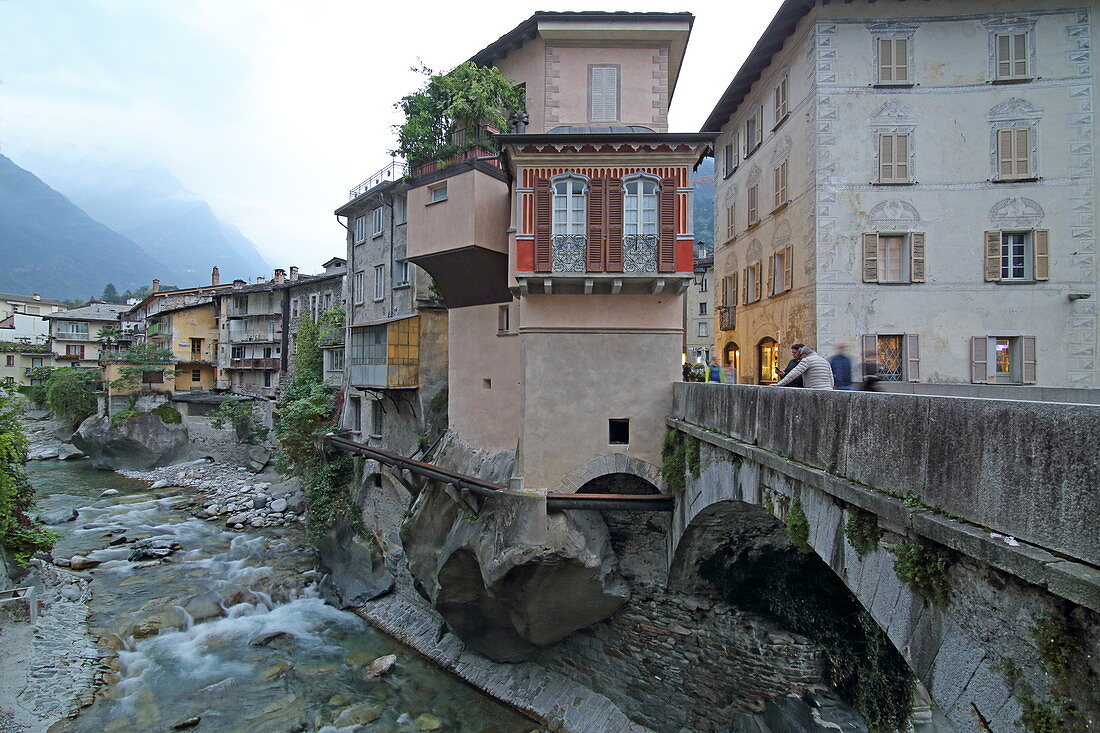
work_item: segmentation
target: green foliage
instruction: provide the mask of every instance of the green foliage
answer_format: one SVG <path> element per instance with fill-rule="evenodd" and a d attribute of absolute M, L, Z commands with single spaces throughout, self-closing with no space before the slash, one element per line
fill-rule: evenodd
<path fill-rule="evenodd" d="M 685 436 L 685 460 L 687 469 L 694 477 L 698 478 L 700 474 L 700 443 L 699 439 L 692 436 Z"/>
<path fill-rule="evenodd" d="M 881 535 L 881 531 L 878 526 L 877 517 L 872 513 L 854 507 L 850 507 L 849 516 L 844 528 L 844 533 L 849 543 L 857 553 L 861 557 L 875 548 Z"/>
<path fill-rule="evenodd" d="M 164 424 L 182 424 L 182 415 L 173 407 L 168 403 L 164 403 L 149 412 L 159 417 Z"/>
<path fill-rule="evenodd" d="M 1058 704 L 1057 708 L 1044 704 L 1036 699 L 1034 690 L 1024 677 L 1018 665 L 1012 660 L 1006 660 L 1003 664 L 1005 679 L 1022 711 L 1022 715 L 1019 721 L 1024 728 L 1032 733 L 1083 733 L 1089 729 L 1081 713 L 1069 698 L 1058 695 L 1056 691 L 1051 691 Z"/>
<path fill-rule="evenodd" d="M 669 491 L 676 494 L 681 493 L 685 487 L 686 453 L 685 443 L 683 434 L 674 429 L 669 429 L 665 434 L 663 453 L 662 477 Z"/>
<path fill-rule="evenodd" d="M 1039 654 L 1044 666 L 1053 677 L 1057 683 L 1064 685 L 1071 680 L 1072 674 L 1084 665 L 1084 649 L 1080 641 L 1074 633 L 1067 618 L 1063 616 L 1051 616 L 1039 620 L 1033 630 L 1033 636 L 1039 647 Z"/>
<path fill-rule="evenodd" d="M 48 379 L 55 369 L 55 367 L 45 366 L 41 366 L 37 367 L 30 367 L 27 376 L 29 379 L 39 381 L 45 383 Z"/>
<path fill-rule="evenodd" d="M 682 363 L 682 377 L 684 382 L 706 382 L 707 376 L 707 369 L 705 365 L 689 362 Z"/>
<path fill-rule="evenodd" d="M 17 391 L 24 395 L 31 403 L 41 406 L 46 404 L 46 390 L 44 385 L 33 385 L 25 386 L 26 385 L 17 387 Z"/>
<path fill-rule="evenodd" d="M 315 541 L 323 535 L 336 519 L 351 516 L 354 512 L 347 489 L 353 473 L 353 465 L 351 457 L 345 454 L 325 457 L 324 454 L 315 454 L 302 467 L 302 480 L 307 503 L 307 530 L 311 538 Z"/>
<path fill-rule="evenodd" d="M 55 369 L 49 376 L 45 385 L 46 403 L 58 418 L 71 423 L 76 423 L 95 413 L 97 408 L 97 402 L 94 391 L 95 385 L 99 377 L 98 370 L 77 369 L 69 367 Z"/>
<path fill-rule="evenodd" d="M 110 303 L 120 304 L 125 302 L 113 283 L 108 283 L 105 287 L 100 298 L 103 302 Z"/>
<path fill-rule="evenodd" d="M 395 106 L 405 114 L 405 123 L 397 127 L 398 147 L 392 154 L 402 156 L 413 168 L 434 161 L 441 161 L 474 147 L 492 148 L 492 142 L 485 128 L 507 132 L 510 128 L 512 114 L 525 108 L 524 92 L 514 82 L 495 68 L 480 67 L 467 61 L 446 73 L 435 73 L 427 68 L 417 69 L 428 78 L 421 89 L 402 98 Z"/>
<path fill-rule="evenodd" d="M 323 354 L 319 346 L 321 329 L 319 323 L 307 317 L 300 320 L 297 329 L 295 341 L 294 365 L 295 369 L 295 381 L 301 381 L 320 382 L 323 376 Z"/>
<path fill-rule="evenodd" d="M 52 353 L 50 346 L 44 343 L 37 344 L 33 344 L 15 341 L 0 340 L 0 352 L 7 353 L 30 353 L 47 354 Z"/>
<path fill-rule="evenodd" d="M 333 389 L 319 382 L 305 383 L 296 378 L 293 390 L 288 389 L 283 401 L 279 404 L 275 426 L 275 435 L 279 448 L 276 458 L 276 466 L 279 472 L 304 477 L 306 467 L 310 467 L 319 450 L 314 441 L 317 437 L 335 428 L 336 393 Z"/>
<path fill-rule="evenodd" d="M 262 426 L 256 412 L 256 406 L 252 400 L 235 399 L 222 402 L 217 409 L 210 413 L 211 425 L 216 428 L 221 428 L 228 425 L 234 429 L 238 442 L 245 443 L 256 443 L 266 439 L 269 431 L 266 427 Z"/>
<path fill-rule="evenodd" d="M 913 674 L 885 634 L 844 585 L 816 556 L 789 550 L 761 554 L 755 550 L 729 548 L 706 561 L 700 569 L 702 576 L 714 583 L 731 602 L 740 607 L 778 619 L 784 627 L 811 639 L 824 650 L 827 676 L 841 696 L 855 706 L 873 733 L 890 733 L 906 729 L 911 707 Z"/>
<path fill-rule="evenodd" d="M 906 541 L 895 545 L 894 571 L 900 579 L 917 592 L 936 601 L 946 602 L 951 594 L 947 569 L 953 564 L 954 557 L 948 549 L 938 545 L 915 541 Z"/>
<path fill-rule="evenodd" d="M 20 401 L 12 385 L 0 385 L 0 545 L 10 552 L 18 565 L 25 565 L 34 552 L 51 549 L 58 536 L 33 521 L 28 513 L 33 501 L 33 490 L 23 471 L 23 464 L 26 460 L 28 441 L 19 421 Z"/>
<path fill-rule="evenodd" d="M 137 398 L 136 396 L 131 396 L 128 407 L 126 409 L 116 412 L 111 417 L 111 423 L 116 425 L 137 415 L 138 413 L 136 406 Z"/>
<path fill-rule="evenodd" d="M 807 518 L 799 500 L 795 500 L 789 508 L 786 519 L 787 534 L 792 543 L 800 552 L 807 553 L 812 552 L 812 548 L 808 541 L 809 535 L 809 526 Z"/>
<path fill-rule="evenodd" d="M 172 366 L 174 356 L 170 350 L 158 347 L 147 342 L 132 345 L 116 358 L 123 365 L 119 367 L 119 377 L 111 381 L 110 386 L 115 389 L 134 390 L 140 389 L 146 384 L 143 380 L 144 375 L 149 372 L 162 372 L 165 381 L 175 378 L 176 371 Z"/>

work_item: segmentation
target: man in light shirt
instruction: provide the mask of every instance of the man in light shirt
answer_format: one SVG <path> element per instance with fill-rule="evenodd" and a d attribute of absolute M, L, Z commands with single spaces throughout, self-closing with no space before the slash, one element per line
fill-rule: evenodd
<path fill-rule="evenodd" d="M 799 376 L 802 377 L 804 387 L 810 389 L 833 389 L 833 373 L 829 362 L 818 354 L 810 346 L 803 346 L 800 350 L 802 357 L 798 364 L 773 386 L 785 386 Z"/>

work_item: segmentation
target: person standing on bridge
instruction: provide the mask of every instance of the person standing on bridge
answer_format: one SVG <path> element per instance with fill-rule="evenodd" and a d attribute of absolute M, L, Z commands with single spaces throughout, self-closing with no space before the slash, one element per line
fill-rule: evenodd
<path fill-rule="evenodd" d="M 794 343 L 790 348 L 792 357 L 784 369 L 777 371 L 780 378 L 784 377 L 794 369 L 802 358 L 801 350 L 805 344 L 799 343 Z M 800 376 L 793 379 L 784 386 L 796 387 L 800 388 L 804 386 L 803 382 L 803 378 Z"/>
<path fill-rule="evenodd" d="M 715 382 L 720 383 L 724 381 L 721 366 L 717 357 L 712 357 L 707 368 L 707 382 Z"/>
<path fill-rule="evenodd" d="M 834 388 L 841 390 L 848 390 L 852 389 L 851 382 L 851 363 L 846 353 L 847 344 L 839 343 L 835 345 L 836 353 L 828 359 L 833 373 Z"/>
<path fill-rule="evenodd" d="M 801 358 L 796 366 L 790 371 L 778 382 L 773 386 L 785 386 L 798 377 L 803 377 L 805 387 L 809 389 L 833 389 L 833 378 L 832 369 L 828 361 L 815 352 L 813 348 L 803 345 L 800 350 Z"/>

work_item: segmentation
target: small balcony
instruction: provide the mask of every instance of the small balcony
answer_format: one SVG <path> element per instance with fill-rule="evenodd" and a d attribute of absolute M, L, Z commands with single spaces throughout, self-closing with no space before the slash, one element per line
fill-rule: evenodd
<path fill-rule="evenodd" d="M 731 305 L 725 305 L 716 307 L 718 315 L 719 325 L 719 329 L 723 331 L 731 331 L 736 329 L 736 307 Z"/>
<path fill-rule="evenodd" d="M 406 163 L 395 160 L 356 186 L 349 190 L 349 200 L 353 200 L 370 190 L 385 182 L 396 181 L 404 177 L 408 171 L 408 167 Z"/>
<path fill-rule="evenodd" d="M 352 327 L 344 368 L 350 370 L 351 384 L 356 387 L 406 389 L 418 388 L 419 384 L 419 316 L 413 316 L 382 323 Z"/>
<path fill-rule="evenodd" d="M 91 341 L 95 340 L 94 337 L 87 332 L 73 331 L 62 331 L 58 330 L 54 336 L 55 340 L 78 341 Z"/>
<path fill-rule="evenodd" d="M 269 330 L 265 331 L 249 331 L 239 332 L 230 331 L 228 340 L 232 343 L 251 343 L 274 342 L 280 339 L 281 331 Z"/>
<path fill-rule="evenodd" d="M 274 370 L 279 369 L 280 358 L 240 358 L 238 359 L 230 359 L 229 368 L 232 369 Z"/>

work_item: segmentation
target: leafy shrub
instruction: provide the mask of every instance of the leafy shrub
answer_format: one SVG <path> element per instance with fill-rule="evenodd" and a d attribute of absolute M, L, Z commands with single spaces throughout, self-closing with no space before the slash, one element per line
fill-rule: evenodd
<path fill-rule="evenodd" d="M 46 390 L 44 385 L 30 385 L 28 386 L 20 386 L 16 389 L 22 394 L 33 404 L 41 406 L 46 404 Z"/>
<path fill-rule="evenodd" d="M 949 599 L 950 591 L 949 579 L 947 571 L 953 563 L 953 555 L 947 548 L 918 541 L 906 541 L 895 545 L 894 571 L 900 579 L 917 592 L 934 600 L 945 602 Z"/>
<path fill-rule="evenodd" d="M 149 412 L 159 417 L 164 424 L 182 424 L 182 415 L 173 407 L 168 403 L 164 403 Z"/>
<path fill-rule="evenodd" d="M 861 557 L 875 548 L 882 533 L 878 526 L 877 518 L 874 514 L 851 506 L 849 516 L 844 528 L 844 533 L 849 543 L 857 553 Z"/>
<path fill-rule="evenodd" d="M 239 443 L 256 443 L 265 439 L 269 432 L 267 428 L 262 426 L 256 412 L 255 404 L 249 400 L 228 400 L 221 403 L 216 410 L 210 413 L 211 425 L 216 428 L 221 428 L 229 424 L 234 430 Z"/>
<path fill-rule="evenodd" d="M 57 536 L 32 520 L 28 513 L 33 501 L 33 490 L 22 468 L 27 456 L 28 441 L 19 421 L 20 408 L 15 389 L 9 385 L 0 385 L 0 545 L 9 551 L 18 565 L 25 565 L 30 557 L 36 552 L 50 549 L 56 541 Z"/>
<path fill-rule="evenodd" d="M 55 370 L 51 373 L 45 385 L 46 403 L 56 416 L 63 420 L 74 424 L 95 413 L 97 408 L 97 402 L 94 391 L 95 385 L 99 377 L 99 370 L 78 369 L 70 367 L 63 367 Z"/>

